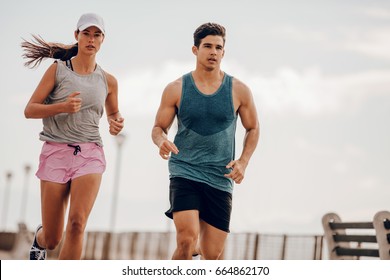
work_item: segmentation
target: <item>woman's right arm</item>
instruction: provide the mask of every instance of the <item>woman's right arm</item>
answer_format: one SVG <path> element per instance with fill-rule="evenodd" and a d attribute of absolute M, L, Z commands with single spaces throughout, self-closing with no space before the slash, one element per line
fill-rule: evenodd
<path fill-rule="evenodd" d="M 81 99 L 76 97 L 79 93 L 75 92 L 69 95 L 66 101 L 60 103 L 54 104 L 43 104 L 49 94 L 51 93 L 54 88 L 55 84 L 55 76 L 57 67 L 57 63 L 53 63 L 47 70 L 43 76 L 40 82 L 35 90 L 26 106 L 24 112 L 26 118 L 46 118 L 61 113 L 73 113 L 79 111 L 81 106 Z"/>

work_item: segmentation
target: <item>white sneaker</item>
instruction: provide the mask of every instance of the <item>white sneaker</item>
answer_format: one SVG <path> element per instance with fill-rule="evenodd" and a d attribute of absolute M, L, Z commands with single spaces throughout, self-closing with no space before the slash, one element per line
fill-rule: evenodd
<path fill-rule="evenodd" d="M 42 225 L 38 225 L 38 226 L 35 232 L 34 237 L 33 243 L 30 250 L 30 260 L 45 260 L 46 258 L 46 249 L 43 248 L 38 245 L 36 237 L 38 232 L 42 227 Z"/>

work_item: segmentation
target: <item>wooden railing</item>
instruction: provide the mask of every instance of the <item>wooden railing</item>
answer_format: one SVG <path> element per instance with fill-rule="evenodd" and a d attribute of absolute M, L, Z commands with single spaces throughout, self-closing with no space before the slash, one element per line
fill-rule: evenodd
<path fill-rule="evenodd" d="M 373 217 L 373 221 L 343 222 L 337 214 L 333 213 L 325 214 L 322 220 L 326 242 L 327 242 L 329 258 L 332 259 L 360 259 L 361 257 L 370 258 L 390 259 L 390 212 L 386 211 L 380 211 Z"/>
<path fill-rule="evenodd" d="M 175 232 L 131 232 L 113 233 L 101 231 L 88 231 L 85 238 L 82 258 L 90 260 L 104 260 L 108 259 L 117 260 L 158 260 L 171 259 L 171 257 L 176 245 Z M 295 259 L 307 260 L 316 259 L 322 259 L 323 245 L 323 237 L 320 235 L 279 235 L 252 233 L 230 233 L 227 239 L 225 249 L 223 255 L 223 259 L 232 260 L 245 260 L 266 259 L 270 260 Z M 0 250 L 0 256 L 4 259 L 27 259 L 33 236 L 33 232 L 27 230 L 25 226 L 20 228 L 19 233 L 13 233 L 12 244 L 8 244 L 7 250 Z M 54 251 L 48 251 L 48 259 L 57 259 L 62 243 Z"/>

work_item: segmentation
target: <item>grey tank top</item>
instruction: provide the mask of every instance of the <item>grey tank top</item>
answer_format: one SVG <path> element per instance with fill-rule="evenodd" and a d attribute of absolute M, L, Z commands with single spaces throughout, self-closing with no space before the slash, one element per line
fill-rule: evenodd
<path fill-rule="evenodd" d="M 180 105 L 177 112 L 178 126 L 178 131 L 175 137 L 174 142 L 180 151 L 177 155 L 172 154 L 169 161 L 169 165 L 170 177 L 181 177 L 196 181 L 205 183 L 212 187 L 232 193 L 233 189 L 233 181 L 223 176 L 231 171 L 225 167 L 229 162 L 234 159 L 235 151 L 235 136 L 237 115 L 234 109 L 232 93 L 232 77 L 225 73 L 222 83 L 218 90 L 214 93 L 210 95 L 204 94 L 198 90 L 190 72 L 182 77 L 182 92 Z"/>
<path fill-rule="evenodd" d="M 95 143 L 103 147 L 103 145 L 99 130 L 99 122 L 103 114 L 105 102 L 108 92 L 107 80 L 104 72 L 98 64 L 93 73 L 86 75 L 81 75 L 71 70 L 60 61 L 57 61 L 57 67 L 54 88 L 45 101 L 45 104 L 53 104 L 63 102 L 72 92 L 81 92 L 78 96 L 82 99 L 82 103 L 80 111 L 76 113 L 62 113 L 43 119 L 43 130 L 40 134 L 40 140 L 44 141 L 70 144 L 75 143 Z"/>

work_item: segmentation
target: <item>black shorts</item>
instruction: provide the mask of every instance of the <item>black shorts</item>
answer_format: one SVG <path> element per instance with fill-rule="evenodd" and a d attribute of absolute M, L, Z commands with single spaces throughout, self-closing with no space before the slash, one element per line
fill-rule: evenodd
<path fill-rule="evenodd" d="M 173 217 L 173 212 L 188 210 L 198 210 L 200 218 L 207 223 L 225 232 L 230 232 L 229 229 L 232 206 L 232 194 L 228 192 L 222 191 L 203 183 L 179 177 L 170 178 L 170 203 L 171 205 L 169 210 L 165 212 L 166 216 L 172 219 Z"/>

